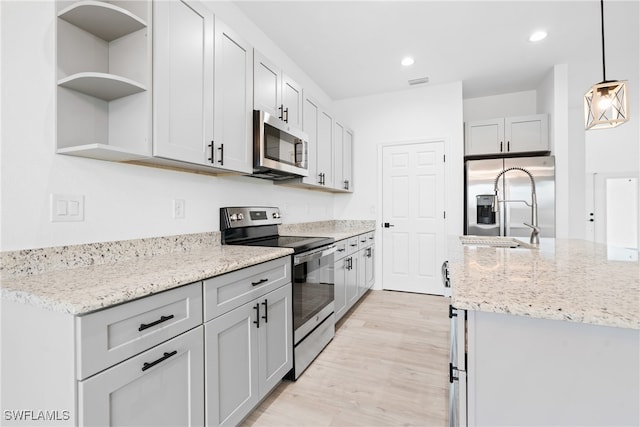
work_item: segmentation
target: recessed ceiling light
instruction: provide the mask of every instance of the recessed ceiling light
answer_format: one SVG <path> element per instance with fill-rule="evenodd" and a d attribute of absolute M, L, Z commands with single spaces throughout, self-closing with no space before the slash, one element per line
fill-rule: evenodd
<path fill-rule="evenodd" d="M 414 59 L 411 57 L 406 57 L 402 59 L 401 64 L 401 65 L 405 66 L 409 66 L 415 63 Z"/>
<path fill-rule="evenodd" d="M 529 41 L 533 42 L 537 42 L 542 40 L 546 38 L 547 36 L 547 32 L 543 30 L 538 30 L 531 34 L 530 38 L 529 36 Z"/>

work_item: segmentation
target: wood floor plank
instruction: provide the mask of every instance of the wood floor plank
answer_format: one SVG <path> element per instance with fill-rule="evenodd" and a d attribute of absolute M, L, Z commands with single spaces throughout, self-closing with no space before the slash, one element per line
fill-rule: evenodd
<path fill-rule="evenodd" d="M 285 381 L 243 422 L 245 426 L 446 426 L 448 418 L 448 363 L 449 339 L 448 298 L 436 296 L 388 291 L 370 291 L 339 323 L 333 340 L 296 382 Z"/>

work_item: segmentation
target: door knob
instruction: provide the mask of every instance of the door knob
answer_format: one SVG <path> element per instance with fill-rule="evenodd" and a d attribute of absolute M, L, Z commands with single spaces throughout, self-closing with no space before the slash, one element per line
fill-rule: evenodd
<path fill-rule="evenodd" d="M 387 228 L 394 227 L 394 225 L 387 222 L 384 223 L 384 228 Z"/>

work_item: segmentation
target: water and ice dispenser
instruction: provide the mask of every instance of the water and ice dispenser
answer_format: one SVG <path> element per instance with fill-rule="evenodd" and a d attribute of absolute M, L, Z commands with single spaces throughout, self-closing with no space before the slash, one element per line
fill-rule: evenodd
<path fill-rule="evenodd" d="M 483 195 L 476 195 L 476 220 L 477 224 L 496 224 L 496 213 L 494 207 L 495 199 L 495 195 L 490 195 L 487 194 Z"/>

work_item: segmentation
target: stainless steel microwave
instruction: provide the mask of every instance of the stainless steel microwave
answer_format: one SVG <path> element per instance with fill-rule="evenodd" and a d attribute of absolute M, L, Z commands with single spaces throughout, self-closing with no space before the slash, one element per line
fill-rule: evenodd
<path fill-rule="evenodd" d="M 254 110 L 254 170 L 253 177 L 266 178 L 275 180 L 286 179 L 298 176 L 308 176 L 308 135 L 264 111 Z"/>

